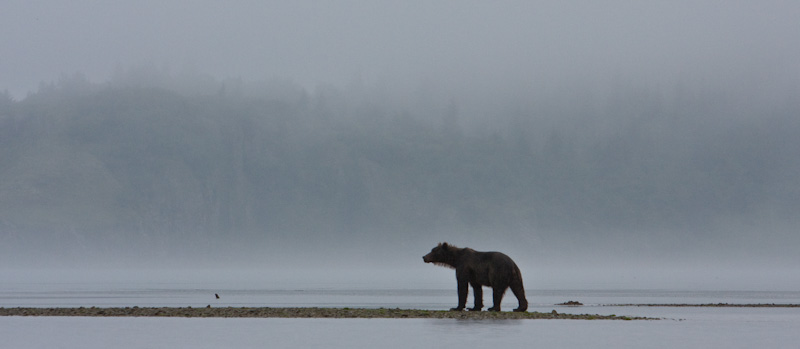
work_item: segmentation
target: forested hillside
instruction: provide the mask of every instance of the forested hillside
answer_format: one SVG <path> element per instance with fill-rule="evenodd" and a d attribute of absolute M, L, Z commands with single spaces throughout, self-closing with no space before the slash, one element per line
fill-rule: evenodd
<path fill-rule="evenodd" d="M 457 100 L 405 107 L 371 99 L 369 92 L 332 88 L 304 89 L 285 82 L 258 89 L 234 80 L 156 83 L 111 82 L 97 85 L 78 77 L 64 78 L 19 101 L 0 95 L 0 241 L 7 251 L 17 246 L 60 245 L 80 250 L 97 246 L 202 247 L 214 242 L 308 241 L 345 244 L 352 240 L 399 241 L 445 231 L 542 239 L 612 232 L 631 239 L 644 232 L 672 232 L 700 240 L 718 238 L 717 231 L 785 237 L 789 227 L 797 227 L 800 197 L 800 108 L 796 101 L 751 105 L 741 102 L 736 93 L 673 93 L 668 99 L 656 91 L 620 90 L 614 99 L 590 106 L 572 105 L 569 98 L 527 108 L 504 107 L 491 115 L 466 117 Z"/>

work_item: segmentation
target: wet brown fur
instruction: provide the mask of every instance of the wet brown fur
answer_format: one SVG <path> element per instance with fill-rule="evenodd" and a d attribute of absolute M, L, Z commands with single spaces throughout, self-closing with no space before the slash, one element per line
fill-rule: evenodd
<path fill-rule="evenodd" d="M 424 262 L 455 269 L 458 286 L 458 294 L 459 302 L 457 307 L 450 310 L 465 310 L 468 291 L 468 286 L 472 285 L 474 296 L 475 306 L 468 310 L 479 311 L 483 308 L 482 295 L 482 286 L 488 286 L 493 288 L 493 305 L 488 311 L 500 311 L 501 300 L 507 288 L 511 288 L 519 303 L 519 307 L 513 311 L 526 311 L 528 304 L 526 299 L 520 270 L 511 258 L 501 252 L 484 252 L 476 251 L 470 248 L 459 248 L 445 242 L 439 244 L 423 257 Z"/>

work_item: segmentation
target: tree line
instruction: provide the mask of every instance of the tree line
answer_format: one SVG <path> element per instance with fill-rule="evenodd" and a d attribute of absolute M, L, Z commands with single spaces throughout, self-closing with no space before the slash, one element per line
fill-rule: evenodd
<path fill-rule="evenodd" d="M 731 106 L 726 96 L 679 96 L 669 100 L 624 90 L 618 100 L 584 109 L 553 106 L 529 109 L 504 108 L 479 120 L 465 120 L 456 102 L 445 101 L 430 110 L 383 104 L 362 93 L 329 87 L 310 92 L 286 82 L 257 89 L 238 80 L 219 81 L 195 79 L 192 91 L 181 90 L 179 82 L 162 77 L 167 83 L 134 83 L 122 78 L 98 85 L 76 75 L 42 87 L 22 100 L 0 95 L 0 233 L 8 246 L 41 241 L 66 241 L 77 246 L 105 243 L 189 244 L 228 238 L 237 240 L 313 238 L 322 241 L 414 238 L 437 230 L 460 230 L 468 234 L 506 234 L 511 237 L 544 232 L 624 231 L 631 236 L 646 230 L 699 231 L 731 225 L 773 226 L 795 224 L 800 199 L 800 120 L 797 105 L 743 109 Z"/>

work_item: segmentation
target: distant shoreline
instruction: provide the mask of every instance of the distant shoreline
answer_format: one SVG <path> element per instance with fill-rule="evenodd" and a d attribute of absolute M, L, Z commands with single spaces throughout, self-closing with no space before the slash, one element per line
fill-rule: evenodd
<path fill-rule="evenodd" d="M 602 306 L 631 307 L 719 307 L 742 308 L 796 308 L 800 307 L 800 304 L 787 304 L 765 303 L 742 304 L 730 303 L 711 303 L 695 304 L 679 303 L 677 304 L 603 304 Z"/>
<path fill-rule="evenodd" d="M 654 318 L 627 316 L 587 314 L 573 314 L 559 313 L 555 311 L 547 313 L 535 312 L 481 312 L 404 309 L 317 308 L 284 308 L 250 307 L 239 308 L 229 307 L 204 307 L 200 308 L 186 307 L 125 307 L 103 308 L 98 307 L 60 308 L 0 308 L 0 316 L 58 316 L 81 317 L 175 317 L 198 318 L 398 318 L 455 319 L 489 320 L 500 319 L 560 319 L 583 320 L 658 320 Z"/>

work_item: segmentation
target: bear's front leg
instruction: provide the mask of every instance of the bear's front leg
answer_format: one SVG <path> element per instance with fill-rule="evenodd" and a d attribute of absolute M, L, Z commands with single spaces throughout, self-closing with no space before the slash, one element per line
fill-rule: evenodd
<path fill-rule="evenodd" d="M 458 307 L 449 309 L 452 311 L 460 311 L 465 309 L 468 292 L 468 280 L 463 280 L 459 278 L 458 281 Z"/>
<path fill-rule="evenodd" d="M 483 307 L 482 296 L 482 286 L 478 284 L 472 283 L 473 292 L 474 296 L 474 307 L 467 310 L 474 311 L 481 311 L 482 307 Z"/>

